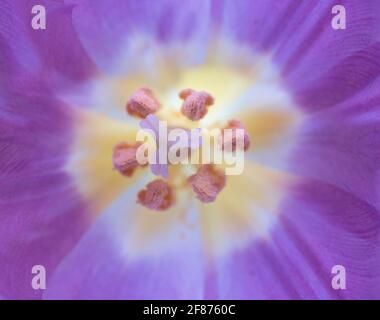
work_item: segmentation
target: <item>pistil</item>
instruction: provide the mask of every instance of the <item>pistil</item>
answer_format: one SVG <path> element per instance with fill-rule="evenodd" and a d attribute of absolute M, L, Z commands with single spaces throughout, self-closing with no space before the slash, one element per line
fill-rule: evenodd
<path fill-rule="evenodd" d="M 182 114 L 186 116 L 189 119 L 193 121 L 197 121 L 203 118 L 207 113 L 209 107 L 214 104 L 214 99 L 211 95 L 204 91 L 197 91 L 190 89 L 184 89 L 179 93 L 179 97 L 184 100 L 181 110 Z"/>
<path fill-rule="evenodd" d="M 237 136 L 236 129 L 240 129 L 244 130 L 244 138 L 243 145 L 244 151 L 247 151 L 250 145 L 250 137 L 244 125 L 239 120 L 235 119 L 229 121 L 227 126 L 224 128 L 232 130 L 232 134 L 228 136 L 226 136 L 224 130 L 222 132 L 222 147 L 223 151 L 225 149 L 227 145 L 231 144 L 232 150 L 233 151 L 235 151 L 237 147 Z"/>
<path fill-rule="evenodd" d="M 191 186 L 197 197 L 201 202 L 206 203 L 214 202 L 219 194 L 225 186 L 226 182 L 226 177 L 224 172 L 218 169 L 214 165 L 206 164 L 208 165 L 203 165 L 198 169 L 197 173 L 189 177 L 188 180 Z"/>
<path fill-rule="evenodd" d="M 120 172 L 123 176 L 131 176 L 136 169 L 140 166 L 136 158 L 136 151 L 140 144 L 136 143 L 132 145 L 124 142 L 118 144 L 114 147 L 112 161 L 113 159 L 113 168 Z"/>
<path fill-rule="evenodd" d="M 159 101 L 156 99 L 152 90 L 146 87 L 142 87 L 133 93 L 132 97 L 128 101 L 126 107 L 128 114 L 141 118 L 145 118 L 148 115 L 154 113 L 159 109 L 160 105 Z"/>
<path fill-rule="evenodd" d="M 169 208 L 174 204 L 175 200 L 173 191 L 171 186 L 165 181 L 161 179 L 157 179 L 147 184 L 146 188 L 142 190 L 138 193 L 138 197 L 137 202 L 150 209 L 160 211 L 165 210 Z"/>
<path fill-rule="evenodd" d="M 159 119 L 153 114 L 159 109 L 160 104 L 149 88 L 143 87 L 136 91 L 128 101 L 126 107 L 128 114 L 141 118 L 140 125 L 142 129 L 150 130 L 150 134 L 154 135 L 156 146 L 154 157 L 156 162 L 150 164 L 153 173 L 169 180 L 168 169 L 168 149 L 175 145 L 177 149 L 176 158 L 180 156 L 179 150 L 191 151 L 200 147 L 202 141 L 199 134 L 194 142 L 189 131 L 185 131 L 185 140 L 178 142 L 169 140 L 167 127 L 163 138 Z M 197 199 L 204 203 L 210 203 L 216 200 L 220 192 L 224 189 L 226 182 L 226 173 L 219 169 L 213 164 L 201 164 L 195 174 L 187 178 L 187 182 L 191 187 Z M 169 182 L 163 179 L 157 179 L 147 184 L 137 195 L 137 202 L 150 210 L 162 211 L 170 208 L 175 202 L 174 190 Z M 179 94 L 180 98 L 184 100 L 181 108 L 182 114 L 191 120 L 196 121 L 202 119 L 207 113 L 209 107 L 214 104 L 214 98 L 205 91 L 196 91 L 192 89 L 184 89 Z M 136 156 L 137 149 L 140 147 L 140 143 L 130 144 L 124 142 L 114 146 L 113 157 L 113 167 L 125 176 L 131 176 L 140 165 Z M 225 129 L 232 129 L 232 135 L 222 132 L 221 139 L 222 149 L 235 151 L 239 144 L 246 151 L 250 144 L 250 137 L 243 124 L 237 118 L 229 121 Z M 235 132 L 241 128 L 244 132 L 244 143 L 240 144 L 237 140 L 240 136 L 240 132 Z M 182 128 L 170 127 L 169 132 Z"/>

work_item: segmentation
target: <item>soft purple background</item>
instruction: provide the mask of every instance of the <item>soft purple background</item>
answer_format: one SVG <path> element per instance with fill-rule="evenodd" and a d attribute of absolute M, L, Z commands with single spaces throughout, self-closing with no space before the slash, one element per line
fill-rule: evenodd
<path fill-rule="evenodd" d="M 38 1 L 47 7 L 47 30 L 36 32 L 30 27 L 32 1 L 2 0 L 0 8 L 0 295 L 6 298 L 41 298 L 41 291 L 33 291 L 30 285 L 32 264 L 44 264 L 48 271 L 48 288 L 44 294 L 45 298 L 236 298 L 249 299 L 380 298 L 380 90 L 380 2 L 376 0 L 341 0 L 347 11 L 347 30 L 335 31 L 330 27 L 332 1 L 261 0 L 211 1 L 123 1 L 119 0 L 103 1 Z M 104 216 L 92 224 L 86 203 L 81 198 L 71 178 L 63 169 L 73 137 L 72 126 L 72 110 L 59 99 L 60 92 L 78 92 L 81 85 L 99 73 L 114 73 L 116 58 L 129 35 L 145 32 L 164 45 L 179 41 L 195 41 L 201 49 L 216 34 L 228 37 L 259 52 L 271 53 L 287 88 L 303 111 L 309 116 L 302 129 L 299 145 L 289 161 L 289 171 L 301 178 L 281 207 L 281 218 L 267 242 L 255 241 L 242 250 L 217 260 L 202 262 L 197 238 L 179 250 L 156 259 L 133 262 L 126 261 L 114 245 Z M 335 264 L 343 264 L 347 270 L 347 291 L 333 291 L 330 285 L 331 267 Z"/>

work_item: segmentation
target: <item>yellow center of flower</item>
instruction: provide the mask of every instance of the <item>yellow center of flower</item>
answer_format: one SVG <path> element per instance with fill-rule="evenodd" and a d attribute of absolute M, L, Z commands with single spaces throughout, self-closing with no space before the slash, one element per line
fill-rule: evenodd
<path fill-rule="evenodd" d="M 205 52 L 205 57 L 201 63 L 187 64 L 182 44 L 162 47 L 157 45 L 155 51 L 144 51 L 144 37 L 128 46 L 128 57 L 135 62 L 134 69 L 114 76 L 100 76 L 94 85 L 90 108 L 76 112 L 75 138 L 67 168 L 68 172 L 74 177 L 80 193 L 91 205 L 95 217 L 103 213 L 116 217 L 112 226 L 116 241 L 121 242 L 129 259 L 148 257 L 169 252 L 195 233 L 199 234 L 204 250 L 208 256 L 222 255 L 237 247 L 243 247 L 258 236 L 264 238 L 276 222 L 280 203 L 287 185 L 292 182 L 292 177 L 286 173 L 286 165 L 290 151 L 294 148 L 297 129 L 302 118 L 287 92 L 283 89 L 280 78 L 269 58 L 255 55 L 247 49 L 222 41 L 214 42 Z M 246 155 L 244 171 L 242 175 L 228 177 L 228 181 L 215 202 L 206 204 L 196 201 L 191 189 L 184 185 L 189 175 L 193 173 L 189 167 L 171 166 L 169 173 L 171 181 L 176 187 L 176 204 L 163 214 L 158 214 L 135 203 L 135 196 L 148 182 L 156 178 L 147 170 L 138 170 L 128 180 L 112 169 L 112 149 L 118 141 L 135 141 L 139 121 L 126 117 L 124 105 L 134 90 L 142 86 L 148 86 L 154 90 L 162 106 L 155 115 L 167 121 L 169 126 L 193 128 L 198 127 L 207 128 L 224 127 L 231 118 L 241 119 L 251 138 L 251 145 Z M 177 93 L 184 88 L 200 89 L 212 94 L 216 103 L 209 109 L 207 115 L 199 121 L 191 121 L 180 113 L 182 102 Z M 146 65 L 146 61 L 155 68 L 149 69 Z"/>

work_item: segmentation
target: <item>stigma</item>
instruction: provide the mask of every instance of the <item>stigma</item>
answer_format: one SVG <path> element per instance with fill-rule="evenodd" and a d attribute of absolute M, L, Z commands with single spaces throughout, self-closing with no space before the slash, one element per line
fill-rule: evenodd
<path fill-rule="evenodd" d="M 136 155 L 136 151 L 139 146 L 138 142 L 132 145 L 124 142 L 120 142 L 114 147 L 112 159 L 113 163 L 113 168 L 118 171 L 125 176 L 130 177 L 134 172 L 140 165 L 137 160 Z"/>
<path fill-rule="evenodd" d="M 137 193 L 137 203 L 151 210 L 163 211 L 172 207 L 175 202 L 175 190 L 172 186 L 177 177 L 170 177 L 168 168 L 171 162 L 160 163 L 161 156 L 157 157 L 171 144 L 160 143 L 160 119 L 154 114 L 160 107 L 160 103 L 149 88 L 143 87 L 133 93 L 131 97 L 127 102 L 126 107 L 128 114 L 142 119 L 139 124 L 142 129 L 149 130 L 155 135 L 156 150 L 153 158 L 159 161 L 150 164 L 151 170 L 154 175 L 163 177 L 148 183 L 145 188 Z M 199 201 L 206 204 L 214 202 L 225 187 L 227 178 L 225 172 L 219 169 L 213 164 L 197 163 L 198 168 L 195 174 L 183 178 L 183 183 L 177 184 L 189 187 Z M 179 97 L 183 100 L 181 111 L 184 116 L 193 121 L 197 121 L 206 116 L 209 107 L 214 104 L 214 98 L 208 93 L 204 91 L 196 91 L 192 89 L 185 89 L 179 92 Z M 138 150 L 142 144 L 138 143 L 131 144 L 123 142 L 114 147 L 112 159 L 114 168 L 122 175 L 130 177 L 139 166 L 147 166 L 139 163 L 137 157 Z M 235 151 L 238 146 L 248 150 L 250 143 L 250 136 L 242 123 L 237 118 L 229 121 L 222 131 L 219 141 L 222 149 Z M 181 149 L 191 152 L 199 148 L 202 144 L 202 139 L 198 133 L 197 139 L 193 140 L 187 129 L 183 128 L 186 139 L 180 143 L 176 142 L 177 152 Z M 241 132 L 236 130 L 243 130 L 244 144 L 240 143 Z M 226 134 L 224 129 L 231 129 L 233 134 Z M 168 160 L 167 151 L 162 158 Z M 168 131 L 180 128 L 170 127 Z M 195 129 L 201 132 L 201 128 Z"/>
<path fill-rule="evenodd" d="M 238 137 L 236 131 L 237 129 L 241 129 L 244 131 L 243 140 L 243 147 L 244 151 L 248 151 L 250 144 L 250 137 L 245 127 L 241 122 L 240 120 L 234 119 L 229 121 L 227 125 L 224 129 L 228 129 L 232 130 L 231 135 L 227 135 L 226 137 L 225 132 L 223 129 L 221 139 L 222 137 L 222 148 L 223 150 L 228 146 L 230 145 L 232 150 L 230 151 L 234 151 L 237 149 L 238 141 Z"/>
<path fill-rule="evenodd" d="M 197 197 L 201 202 L 206 203 L 214 202 L 219 194 L 225 186 L 226 182 L 226 177 L 224 171 L 219 170 L 214 166 L 210 164 L 206 164 L 208 165 L 203 165 L 198 169 L 197 173 L 189 177 L 188 180 L 191 186 Z"/>
<path fill-rule="evenodd" d="M 140 191 L 137 196 L 137 202 L 141 204 L 145 207 L 154 210 L 160 211 L 165 210 L 169 208 L 173 205 L 175 201 L 174 194 L 172 188 L 169 183 L 161 179 L 157 179 L 147 184 L 146 188 Z"/>
<path fill-rule="evenodd" d="M 196 91 L 192 89 L 184 89 L 179 93 L 179 97 L 184 101 L 182 105 L 181 111 L 184 116 L 193 121 L 197 121 L 203 118 L 207 113 L 209 107 L 214 104 L 214 98 L 208 93 L 204 91 Z"/>
<path fill-rule="evenodd" d="M 133 93 L 133 94 L 126 104 L 126 108 L 128 115 L 135 116 L 139 118 L 144 118 L 150 114 L 155 113 L 159 109 L 160 105 L 159 101 L 156 98 L 152 90 L 146 87 L 142 87 Z"/>

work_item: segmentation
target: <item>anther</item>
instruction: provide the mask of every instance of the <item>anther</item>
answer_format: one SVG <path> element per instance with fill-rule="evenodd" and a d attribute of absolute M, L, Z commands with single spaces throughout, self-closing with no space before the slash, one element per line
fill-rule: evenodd
<path fill-rule="evenodd" d="M 225 186 L 226 181 L 226 177 L 224 172 L 209 164 L 203 165 L 198 169 L 197 173 L 189 177 L 188 180 L 193 190 L 196 194 L 196 196 L 201 202 L 208 203 L 213 202 Z"/>
<path fill-rule="evenodd" d="M 160 211 L 165 210 L 169 208 L 174 204 L 175 200 L 174 194 L 172 188 L 168 183 L 161 179 L 157 179 L 147 184 L 146 189 L 141 190 L 138 194 L 137 202 L 150 209 Z"/>
<path fill-rule="evenodd" d="M 227 127 L 226 125 L 225 129 L 230 129 L 232 130 L 232 134 L 228 136 L 224 136 L 224 131 L 223 129 L 222 136 L 222 147 L 223 151 L 226 146 L 226 145 L 231 144 L 232 151 L 235 151 L 237 147 L 237 140 L 236 129 L 243 129 L 244 131 L 244 140 L 243 145 L 244 151 L 247 151 L 250 145 L 250 137 L 245 127 L 239 120 L 235 119 L 229 121 Z"/>
<path fill-rule="evenodd" d="M 149 88 L 143 87 L 134 92 L 130 99 L 128 101 L 126 107 L 128 114 L 141 118 L 145 118 L 148 115 L 154 113 L 159 109 L 160 105 L 159 101 L 155 97 L 153 93 Z"/>
<path fill-rule="evenodd" d="M 131 176 L 137 167 L 139 167 L 139 164 L 136 158 L 136 151 L 139 145 L 137 144 L 131 145 L 123 142 L 116 145 L 113 150 L 113 157 L 112 155 L 113 165 L 114 169 L 118 170 L 122 175 L 127 176 Z"/>
<path fill-rule="evenodd" d="M 182 114 L 186 116 L 189 119 L 195 121 L 202 119 L 206 114 L 208 110 L 208 107 L 214 104 L 214 99 L 211 95 L 206 92 L 202 91 L 197 91 L 190 89 L 184 89 L 179 93 L 179 97 L 184 100 L 181 110 Z"/>

